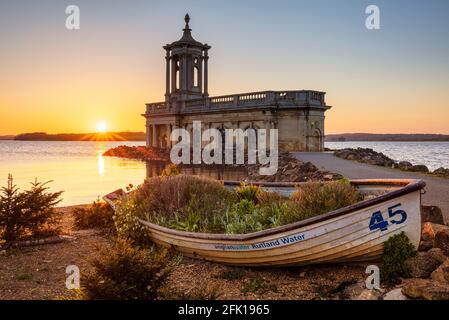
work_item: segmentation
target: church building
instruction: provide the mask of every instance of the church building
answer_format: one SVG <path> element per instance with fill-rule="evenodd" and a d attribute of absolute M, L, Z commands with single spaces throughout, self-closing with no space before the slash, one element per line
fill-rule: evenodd
<path fill-rule="evenodd" d="M 171 148 L 170 133 L 174 128 L 184 128 L 191 131 L 193 126 L 193 121 L 202 121 L 203 130 L 210 128 L 215 128 L 220 130 L 240 128 L 244 130 L 249 128 L 260 129 L 278 129 L 279 149 L 283 151 L 324 151 L 324 129 L 325 111 L 332 108 L 325 103 L 325 92 L 309 90 L 279 91 L 270 91 L 254 92 L 221 96 L 209 96 L 208 87 L 208 67 L 210 46 L 197 41 L 192 37 L 191 30 L 189 26 L 190 18 L 186 14 L 185 19 L 185 26 L 181 39 L 163 47 L 166 52 L 166 80 L 165 101 L 146 104 L 146 111 L 143 115 L 146 119 L 146 143 L 148 147 Z"/>

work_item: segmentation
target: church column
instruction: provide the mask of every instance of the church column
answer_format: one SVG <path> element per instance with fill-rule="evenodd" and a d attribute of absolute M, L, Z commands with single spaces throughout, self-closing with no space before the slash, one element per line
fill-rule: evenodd
<path fill-rule="evenodd" d="M 152 126 L 153 135 L 152 136 L 152 146 L 154 147 L 158 147 L 157 141 L 157 137 L 156 126 L 154 123 Z"/>
<path fill-rule="evenodd" d="M 203 57 L 200 57 L 197 64 L 198 69 L 197 73 L 198 81 L 198 87 L 199 87 L 201 91 L 201 89 L 203 86 Z"/>
<path fill-rule="evenodd" d="M 151 139 L 150 132 L 151 134 L 150 129 L 150 125 L 147 124 L 146 127 L 146 146 L 147 148 L 151 146 Z"/>
<path fill-rule="evenodd" d="M 171 93 L 173 94 L 176 90 L 176 85 L 177 81 L 176 77 L 177 69 L 177 59 L 174 57 L 172 57 L 171 60 Z"/>
<path fill-rule="evenodd" d="M 203 78 L 204 84 L 204 96 L 208 96 L 208 60 L 209 59 L 207 50 L 206 49 L 204 56 L 204 80 Z"/>
<path fill-rule="evenodd" d="M 166 89 L 165 96 L 168 97 L 170 93 L 170 55 L 169 50 L 166 50 L 166 58 L 165 56 L 166 62 Z"/>
<path fill-rule="evenodd" d="M 181 86 L 180 90 L 189 90 L 188 85 L 188 69 L 189 67 L 187 62 L 187 58 L 186 54 L 183 54 L 182 57 L 182 62 L 181 69 L 183 72 L 183 74 L 180 80 Z"/>

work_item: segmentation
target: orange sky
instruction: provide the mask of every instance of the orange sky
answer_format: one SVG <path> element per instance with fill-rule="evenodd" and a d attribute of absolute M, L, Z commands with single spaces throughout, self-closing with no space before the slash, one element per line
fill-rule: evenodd
<path fill-rule="evenodd" d="M 205 9 L 198 4 L 187 6 L 180 2 L 171 6 L 157 2 L 151 9 L 143 2 L 138 1 L 135 7 L 124 7 L 117 4 L 111 12 L 91 2 L 81 2 L 82 24 L 81 30 L 73 32 L 64 29 L 64 6 L 51 3 L 50 9 L 24 6 L 20 9 L 3 4 L 0 13 L 0 40 L 6 50 L 0 51 L 0 135 L 39 131 L 52 133 L 93 132 L 98 121 L 105 121 L 111 131 L 144 131 L 144 103 L 163 100 L 165 68 L 163 45 L 180 38 L 184 12 L 191 9 L 193 36 L 198 40 L 213 45 L 210 52 L 209 93 L 215 95 L 267 90 L 313 89 L 327 91 L 326 102 L 334 107 L 326 115 L 326 133 L 359 132 L 388 133 L 449 133 L 449 51 L 447 43 L 442 43 L 428 24 L 424 30 L 386 20 L 384 28 L 376 33 L 363 28 L 363 20 L 344 18 L 328 21 L 332 11 L 319 10 L 309 3 L 307 12 L 321 15 L 322 20 L 295 19 L 284 21 L 285 10 L 279 13 L 269 3 L 261 7 L 260 12 L 253 13 L 253 20 L 249 22 L 242 19 L 251 9 L 242 6 L 238 12 L 231 6 L 221 8 L 221 12 L 237 12 L 243 15 L 232 24 L 216 12 L 215 7 Z M 351 17 L 363 7 L 349 7 L 345 14 Z M 270 14 L 275 24 L 265 24 L 266 17 Z"/>

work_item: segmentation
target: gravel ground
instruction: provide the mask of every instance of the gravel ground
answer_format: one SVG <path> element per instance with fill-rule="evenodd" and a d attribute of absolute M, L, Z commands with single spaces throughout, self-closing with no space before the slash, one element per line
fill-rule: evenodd
<path fill-rule="evenodd" d="M 174 258 L 173 269 L 166 285 L 167 298 L 202 298 L 210 296 L 220 299 L 332 299 L 346 298 L 341 294 L 346 286 L 365 279 L 365 266 L 361 265 L 347 266 L 339 265 L 270 269 L 238 268 L 186 258 L 179 255 Z M 64 234 L 75 236 L 76 241 L 31 247 L 13 249 L 0 256 L 0 300 L 13 299 L 31 299 L 35 300 L 48 299 L 64 299 L 72 296 L 65 286 L 66 275 L 65 270 L 68 265 L 77 265 L 83 273 L 90 269 L 89 261 L 94 258 L 98 247 L 110 243 L 106 236 L 98 231 L 92 230 L 74 231 L 72 227 L 73 223 L 72 210 L 77 206 L 58 208 L 62 216 L 62 228 Z"/>

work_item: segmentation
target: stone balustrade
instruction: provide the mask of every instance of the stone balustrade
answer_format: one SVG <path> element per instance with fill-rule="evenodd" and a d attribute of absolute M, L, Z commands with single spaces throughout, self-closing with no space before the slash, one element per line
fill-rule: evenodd
<path fill-rule="evenodd" d="M 223 110 L 221 109 L 244 107 L 264 107 L 272 105 L 275 106 L 311 106 L 326 107 L 324 92 L 305 90 L 300 90 L 296 91 L 270 91 L 256 92 L 241 94 L 211 97 L 201 99 L 189 100 L 183 102 L 184 106 L 178 112 Z M 146 114 L 166 114 L 175 113 L 174 108 L 168 108 L 166 102 L 148 103 L 147 105 Z"/>

